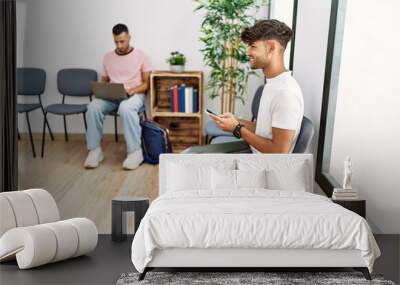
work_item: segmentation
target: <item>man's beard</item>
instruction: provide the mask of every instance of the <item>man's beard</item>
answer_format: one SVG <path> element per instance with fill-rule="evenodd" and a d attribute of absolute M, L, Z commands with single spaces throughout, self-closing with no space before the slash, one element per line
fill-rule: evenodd
<path fill-rule="evenodd" d="M 131 48 L 129 45 L 128 47 L 124 49 L 120 49 L 118 48 L 116 49 L 118 54 L 122 55 L 125 54 L 130 53 L 128 52 L 132 49 Z"/>
<path fill-rule="evenodd" d="M 125 54 L 129 52 L 130 48 L 131 47 L 128 47 L 124 49 L 117 49 L 117 50 L 119 54 Z"/>
<path fill-rule="evenodd" d="M 255 60 L 251 61 L 253 62 L 250 61 L 250 68 L 254 70 L 254 69 L 258 69 L 262 68 L 261 64 Z"/>
<path fill-rule="evenodd" d="M 267 63 L 265 59 L 264 58 L 260 58 L 256 59 L 255 57 L 251 58 L 250 58 L 249 62 L 250 66 L 250 68 L 254 70 L 255 69 L 264 69 L 266 67 Z M 251 60 L 252 58 L 254 60 Z"/>

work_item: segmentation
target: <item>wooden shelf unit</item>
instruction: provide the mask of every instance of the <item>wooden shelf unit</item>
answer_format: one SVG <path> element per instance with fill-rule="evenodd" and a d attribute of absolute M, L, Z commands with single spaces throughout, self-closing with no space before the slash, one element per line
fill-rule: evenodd
<path fill-rule="evenodd" d="M 153 71 L 150 76 L 150 108 L 152 119 L 163 126 L 169 129 L 174 152 L 179 152 L 190 146 L 203 144 L 203 123 L 202 110 L 203 88 L 203 73 L 200 71 L 186 71 L 181 73 L 177 73 L 168 71 Z M 198 106 L 199 111 L 195 113 L 171 112 L 170 109 L 170 99 L 168 93 L 168 88 L 181 84 L 185 84 L 198 90 Z"/>

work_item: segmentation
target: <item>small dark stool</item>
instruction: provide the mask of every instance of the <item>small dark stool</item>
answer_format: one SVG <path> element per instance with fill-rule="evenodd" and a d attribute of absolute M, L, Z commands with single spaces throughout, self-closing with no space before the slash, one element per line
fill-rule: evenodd
<path fill-rule="evenodd" d="M 149 206 L 149 198 L 143 197 L 121 196 L 113 198 L 112 203 L 112 241 L 122 241 L 127 238 L 126 231 L 126 225 L 127 227 L 126 218 L 126 212 L 134 211 L 135 215 L 135 232 L 136 232 L 142 219 L 144 216 Z"/>

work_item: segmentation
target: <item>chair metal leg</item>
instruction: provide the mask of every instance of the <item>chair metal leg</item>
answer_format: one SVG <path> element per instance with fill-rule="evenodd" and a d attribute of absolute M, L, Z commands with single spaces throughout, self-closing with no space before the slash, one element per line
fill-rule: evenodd
<path fill-rule="evenodd" d="M 20 134 L 18 129 L 17 127 L 17 132 L 18 140 L 20 140 L 21 139 Z"/>
<path fill-rule="evenodd" d="M 46 124 L 49 131 L 50 136 L 52 141 L 54 141 L 54 137 L 52 132 L 48 121 L 46 119 Z M 45 115 L 45 111 L 42 103 L 41 97 L 39 94 L 38 97 L 40 105 L 43 115 Z"/>
<path fill-rule="evenodd" d="M 67 127 L 66 122 L 66 117 L 67 116 L 63 115 L 64 127 L 65 141 L 68 141 Z"/>
<path fill-rule="evenodd" d="M 54 141 L 54 137 L 48 121 L 46 119 L 46 123 L 50 136 L 52 141 Z M 45 112 L 43 106 L 41 106 L 42 112 L 44 116 Z"/>
<path fill-rule="evenodd" d="M 114 120 L 115 136 L 115 142 L 118 142 L 118 130 L 117 117 L 118 116 L 114 115 Z"/>
<path fill-rule="evenodd" d="M 83 114 L 84 123 L 85 127 L 85 131 L 87 131 L 87 125 L 86 116 L 86 112 L 84 113 Z"/>
<path fill-rule="evenodd" d="M 30 140 L 31 145 L 32 149 L 33 157 L 36 157 L 36 154 L 33 140 L 31 128 L 28 112 L 25 112 L 26 116 L 28 128 Z"/>
<path fill-rule="evenodd" d="M 44 116 L 43 128 L 42 133 L 42 143 L 41 156 L 43 159 L 44 154 L 44 150 L 45 138 L 46 126 L 47 118 L 47 114 L 45 111 Z"/>
<path fill-rule="evenodd" d="M 146 120 L 147 120 L 147 114 L 145 110 L 139 113 L 140 122 L 142 122 Z"/>
<path fill-rule="evenodd" d="M 52 132 L 48 121 L 46 119 L 46 123 L 50 136 L 52 141 L 54 141 L 54 137 Z"/>

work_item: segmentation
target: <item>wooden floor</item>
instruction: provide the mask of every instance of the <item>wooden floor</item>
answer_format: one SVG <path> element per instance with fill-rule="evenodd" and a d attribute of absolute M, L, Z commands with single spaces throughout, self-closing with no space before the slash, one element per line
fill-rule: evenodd
<path fill-rule="evenodd" d="M 103 141 L 102 146 L 105 158 L 97 169 L 86 170 L 83 165 L 88 152 L 83 138 L 72 138 L 66 143 L 62 138 L 58 138 L 54 141 L 47 140 L 44 157 L 40 157 L 41 140 L 35 140 L 37 158 L 33 158 L 30 144 L 28 139 L 22 138 L 18 144 L 19 149 L 18 170 L 19 189 L 42 188 L 50 192 L 54 197 L 59 208 L 62 219 L 77 217 L 86 217 L 94 221 L 98 228 L 99 233 L 106 234 L 111 232 L 111 202 L 112 198 L 119 195 L 146 196 L 152 200 L 158 196 L 158 165 L 143 164 L 138 168 L 132 171 L 122 170 L 122 163 L 126 156 L 126 147 L 124 142 L 115 142 L 111 139 Z"/>

